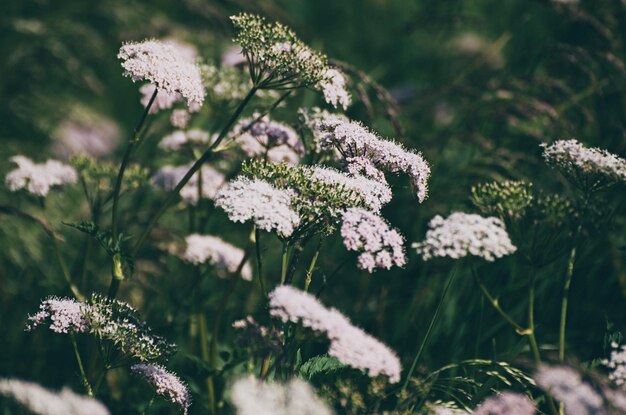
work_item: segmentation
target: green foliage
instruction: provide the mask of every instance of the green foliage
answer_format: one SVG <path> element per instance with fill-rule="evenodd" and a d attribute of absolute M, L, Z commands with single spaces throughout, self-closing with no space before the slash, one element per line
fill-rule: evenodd
<path fill-rule="evenodd" d="M 303 363 L 299 370 L 299 376 L 308 381 L 314 380 L 315 378 L 322 377 L 329 375 L 335 375 L 339 372 L 347 368 L 347 366 L 338 361 L 335 357 L 324 355 L 315 356 Z"/>

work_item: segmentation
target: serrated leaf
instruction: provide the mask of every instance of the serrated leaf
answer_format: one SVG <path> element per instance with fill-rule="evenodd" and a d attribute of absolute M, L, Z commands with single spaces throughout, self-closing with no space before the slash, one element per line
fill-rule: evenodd
<path fill-rule="evenodd" d="M 334 357 L 327 355 L 322 355 L 320 356 L 316 356 L 303 363 L 299 371 L 299 376 L 304 379 L 309 381 L 316 377 L 335 373 L 349 367 L 342 363 Z"/>

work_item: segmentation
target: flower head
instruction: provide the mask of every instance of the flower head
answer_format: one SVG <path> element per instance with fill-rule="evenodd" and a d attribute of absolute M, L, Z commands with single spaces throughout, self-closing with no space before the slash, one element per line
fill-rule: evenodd
<path fill-rule="evenodd" d="M 284 384 L 264 382 L 249 377 L 240 379 L 233 384 L 230 391 L 231 400 L 236 409 L 236 415 L 290 415 L 294 414 L 303 415 L 330 415 L 332 412 L 322 400 L 316 396 L 314 389 L 307 383 L 298 379 L 294 379 Z"/>
<path fill-rule="evenodd" d="M 358 263 L 359 268 L 368 270 L 371 274 L 375 267 L 390 269 L 393 265 L 403 266 L 406 262 L 403 244 L 404 240 L 398 231 L 390 228 L 387 222 L 379 216 L 366 210 L 358 208 L 350 208 L 344 213 L 341 234 L 345 246 L 348 250 L 360 252 Z"/>
<path fill-rule="evenodd" d="M 334 68 L 329 68 L 326 72 L 324 78 L 316 84 L 316 88 L 322 91 L 326 102 L 332 105 L 336 108 L 339 104 L 345 111 L 351 103 L 351 96 L 347 89 L 345 76 L 342 72 Z"/>
<path fill-rule="evenodd" d="M 572 368 L 564 366 L 550 366 L 544 365 L 539 368 L 535 374 L 534 378 L 540 388 L 547 392 L 564 405 L 566 415 L 605 415 L 604 404 L 603 398 L 590 385 L 583 381 L 580 373 Z"/>
<path fill-rule="evenodd" d="M 185 415 L 188 413 L 188 409 L 191 403 L 191 396 L 187 387 L 176 375 L 168 371 L 162 366 L 155 364 L 136 364 L 131 367 L 131 371 L 142 378 L 147 382 L 154 386 L 157 394 L 165 397 L 166 399 L 180 407 Z"/>
<path fill-rule="evenodd" d="M 407 150 L 401 144 L 380 138 L 358 122 L 348 122 L 338 123 L 334 122 L 324 123 L 319 127 L 325 134 L 322 139 L 322 146 L 335 147 L 347 158 L 363 156 L 371 160 L 376 166 L 393 173 L 402 172 L 408 175 L 417 193 L 417 197 L 420 202 L 424 201 L 428 192 L 428 181 L 430 174 L 430 167 L 420 153 Z"/>
<path fill-rule="evenodd" d="M 505 181 L 503 182 L 497 182 L 483 183 L 472 187 L 472 202 L 479 208 L 482 213 L 489 215 L 496 215 L 502 219 L 517 219 L 524 215 L 526 211 L 531 205 L 533 201 L 532 184 L 524 181 Z"/>
<path fill-rule="evenodd" d="M 18 155 L 11 158 L 11 161 L 18 165 L 18 168 L 8 173 L 5 179 L 6 184 L 11 191 L 15 191 L 24 189 L 33 194 L 38 196 L 45 197 L 53 186 L 57 186 L 76 183 L 78 178 L 75 168 L 55 160 L 49 160 L 45 163 L 37 164 L 25 156 Z"/>
<path fill-rule="evenodd" d="M 602 179 L 611 182 L 626 182 L 626 160 L 603 149 L 595 148 L 587 148 L 575 139 L 559 140 L 550 145 L 543 145 L 544 150 L 543 155 L 546 162 L 558 168 L 569 177 L 579 180 L 581 176 L 591 176 L 597 179 Z"/>
<path fill-rule="evenodd" d="M 289 237 L 300 222 L 299 216 L 291 207 L 293 195 L 291 190 L 275 188 L 267 182 L 262 180 L 240 177 L 224 186 L 216 198 L 216 206 L 222 208 L 228 215 L 230 220 L 236 222 L 243 222 L 252 221 L 259 228 L 270 232 L 274 230 L 282 237 Z"/>
<path fill-rule="evenodd" d="M 214 200 L 218 192 L 224 184 L 225 180 L 224 175 L 210 166 L 204 165 L 199 171 L 194 174 L 184 187 L 180 190 L 179 194 L 183 201 L 191 205 L 196 205 L 200 197 L 211 200 Z M 169 191 L 173 190 L 179 182 L 189 170 L 192 165 L 184 165 L 182 166 L 165 166 L 158 170 L 152 178 L 152 182 L 157 187 Z M 201 177 L 201 190 L 199 188 L 198 177 Z"/>
<path fill-rule="evenodd" d="M 488 261 L 493 261 L 497 258 L 516 252 L 516 247 L 512 244 L 501 220 L 494 217 L 483 217 L 479 215 L 456 212 L 445 219 L 437 214 L 429 223 L 429 229 L 426 234 L 426 239 L 420 243 L 414 243 L 413 246 L 422 257 L 427 260 L 433 257 L 449 257 L 457 259 L 470 255 L 481 257 Z"/>
<path fill-rule="evenodd" d="M 170 42 L 164 42 L 156 40 L 146 40 L 142 42 L 132 42 L 124 44 L 120 49 L 117 57 L 122 60 L 122 66 L 125 70 L 124 75 L 131 77 L 133 81 L 145 80 L 155 85 L 158 89 L 170 94 L 180 94 L 186 101 L 188 106 L 201 105 L 204 99 L 205 93 L 200 74 L 199 68 L 192 62 L 188 61 L 188 55 Z"/>
<path fill-rule="evenodd" d="M 507 414 L 524 415 L 533 415 L 537 412 L 534 404 L 526 395 L 510 392 L 505 392 L 503 393 L 489 397 L 476 408 L 473 413 L 475 415 L 503 415 Z"/>
<path fill-rule="evenodd" d="M 355 368 L 366 371 L 372 377 L 380 375 L 387 376 L 392 384 L 400 381 L 401 367 L 400 362 L 395 353 L 379 341 L 351 324 L 348 318 L 333 308 L 327 309 L 312 295 L 289 286 L 283 285 L 276 288 L 269 294 L 270 302 L 270 314 L 274 317 L 279 318 L 283 321 L 300 322 L 304 326 L 326 335 L 330 342 L 329 355 L 336 357 L 340 362 Z"/>
<path fill-rule="evenodd" d="M 205 131 L 197 129 L 186 130 L 188 131 L 177 130 L 163 138 L 159 143 L 159 147 L 164 150 L 177 151 L 188 145 L 195 146 L 193 145 L 200 146 L 208 144 L 211 140 L 209 133 Z"/>
<path fill-rule="evenodd" d="M 182 259 L 196 265 L 206 263 L 214 267 L 219 277 L 225 278 L 237 271 L 245 257 L 244 251 L 216 237 L 208 235 L 193 234 L 185 237 L 186 249 L 182 255 Z M 241 270 L 241 277 L 246 280 L 252 280 L 252 271 L 249 263 L 246 261 Z"/>
<path fill-rule="evenodd" d="M 54 392 L 44 388 L 37 384 L 15 379 L 0 379 L 0 395 L 9 397 L 19 403 L 31 413 L 42 415 L 109 415 L 110 413 L 106 407 L 98 401 L 90 397 L 78 395 L 68 389 L 64 389 L 60 392 Z"/>
<path fill-rule="evenodd" d="M 39 311 L 33 315 L 28 317 L 29 322 L 26 329 L 29 331 L 49 321 L 51 330 L 57 333 L 81 333 L 88 330 L 88 322 L 83 309 L 84 305 L 72 299 L 68 299 L 53 297 L 49 297 L 40 303 Z"/>
<path fill-rule="evenodd" d="M 604 359 L 600 362 L 610 370 L 609 379 L 619 386 L 626 384 L 626 346 L 622 346 L 620 347 L 618 343 L 612 341 L 611 346 L 612 348 L 609 359 Z"/>

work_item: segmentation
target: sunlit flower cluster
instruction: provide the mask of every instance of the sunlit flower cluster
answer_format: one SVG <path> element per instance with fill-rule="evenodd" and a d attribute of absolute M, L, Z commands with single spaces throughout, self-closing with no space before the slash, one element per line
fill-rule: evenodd
<path fill-rule="evenodd" d="M 141 42 L 130 42 L 123 45 L 120 49 L 118 57 L 122 62 L 122 66 L 125 70 L 125 75 L 131 77 L 134 81 L 145 80 L 155 85 L 158 90 L 171 94 L 179 93 L 186 101 L 190 107 L 203 105 L 205 93 L 199 69 L 194 63 L 189 61 L 189 56 L 182 50 L 170 42 L 164 42 L 156 40 L 148 40 Z"/>
<path fill-rule="evenodd" d="M 10 191 L 17 191 L 23 189 L 37 196 L 45 197 L 53 186 L 57 186 L 76 183 L 78 177 L 74 168 L 59 161 L 55 160 L 49 160 L 44 163 L 38 164 L 23 155 L 18 155 L 11 158 L 12 163 L 17 164 L 17 168 L 9 172 L 5 178 L 5 182 Z"/>
<path fill-rule="evenodd" d="M 550 145 L 543 145 L 544 149 L 543 156 L 547 163 L 556 166 L 569 176 L 576 177 L 582 175 L 590 175 L 604 177 L 610 181 L 621 182 L 626 182 L 626 160 L 603 149 L 586 147 L 575 139 L 559 140 Z"/>
<path fill-rule="evenodd" d="M 42 415 L 109 415 L 110 413 L 104 405 L 95 399 L 77 394 L 68 389 L 64 389 L 59 392 L 54 392 L 44 388 L 37 384 L 15 379 L 0 379 L 0 395 L 12 398 L 31 413 Z"/>
<path fill-rule="evenodd" d="M 326 102 L 332 105 L 336 108 L 339 104 L 345 111 L 351 103 L 351 96 L 347 89 L 346 80 L 345 75 L 339 69 L 331 68 L 326 71 L 324 78 L 317 83 L 316 88 L 322 91 Z"/>
<path fill-rule="evenodd" d="M 279 318 L 283 321 L 300 322 L 304 326 L 326 335 L 330 342 L 329 355 L 336 357 L 342 363 L 367 372 L 372 377 L 382 375 L 388 377 L 391 384 L 400 381 L 401 367 L 400 362 L 395 353 L 382 343 L 357 327 L 353 326 L 347 317 L 333 308 L 327 309 L 312 295 L 289 286 L 282 285 L 276 288 L 269 294 L 270 302 L 270 314 L 274 317 Z"/>
<path fill-rule="evenodd" d="M 479 215 L 455 212 L 447 218 L 437 215 L 429 222 L 429 229 L 423 242 L 412 244 L 425 261 L 435 257 L 450 257 L 454 259 L 462 258 L 469 255 L 481 257 L 488 261 L 493 261 L 498 258 L 508 255 L 516 251 L 516 247 L 512 243 L 501 220 L 494 217 L 483 217 Z"/>
<path fill-rule="evenodd" d="M 379 168 L 393 173 L 402 172 L 409 176 L 412 184 L 416 191 L 418 200 L 422 202 L 427 197 L 428 189 L 428 181 L 430 174 L 430 167 L 420 153 L 407 150 L 401 144 L 380 138 L 358 122 L 337 123 L 333 122 L 329 124 L 323 124 L 319 127 L 326 133 L 322 139 L 322 145 L 337 148 L 345 158 L 361 156 L 368 158 Z"/>
<path fill-rule="evenodd" d="M 156 394 L 163 396 L 168 400 L 180 407 L 185 415 L 188 413 L 188 409 L 191 403 L 191 396 L 187 387 L 178 377 L 161 366 L 156 364 L 136 364 L 131 367 L 131 371 L 142 378 L 148 383 L 155 387 Z"/>
<path fill-rule="evenodd" d="M 358 208 L 350 208 L 344 213 L 341 234 L 345 246 L 348 250 L 360 252 L 358 259 L 359 268 L 372 272 L 377 268 L 389 269 L 393 266 L 403 266 L 406 262 L 403 244 L 404 240 L 402 236 L 397 230 L 390 228 L 387 222 L 379 216 L 366 210 Z"/>
<path fill-rule="evenodd" d="M 227 213 L 230 220 L 236 222 L 246 222 L 251 221 L 260 229 L 268 231 L 276 231 L 281 237 L 289 237 L 300 222 L 299 215 L 292 208 L 293 191 L 286 189 L 279 189 L 262 180 L 240 177 L 226 185 L 218 194 L 216 200 L 216 206 L 222 209 Z"/>
<path fill-rule="evenodd" d="M 208 235 L 192 234 L 185 237 L 186 249 L 182 255 L 182 259 L 196 265 L 201 264 L 209 264 L 216 270 L 216 274 L 221 278 L 225 278 L 236 273 L 241 265 L 241 277 L 246 280 L 252 280 L 252 271 L 249 263 L 247 261 L 242 265 L 245 255 L 243 250 L 228 243 L 217 237 Z"/>
<path fill-rule="evenodd" d="M 192 205 L 196 205 L 201 197 L 205 199 L 214 200 L 218 192 L 224 184 L 225 180 L 225 176 L 221 173 L 210 166 L 204 165 L 199 171 L 195 173 L 180 191 L 179 194 L 183 201 Z M 158 170 L 152 178 L 152 183 L 158 188 L 168 191 L 173 190 L 180 181 L 191 168 L 191 164 L 180 166 L 165 166 Z"/>
<path fill-rule="evenodd" d="M 484 401 L 474 410 L 473 415 L 503 415 L 507 414 L 524 415 L 533 415 L 537 412 L 534 404 L 526 395 L 510 392 L 502 392 L 504 393 L 489 397 Z"/>
<path fill-rule="evenodd" d="M 330 415 L 332 412 L 328 407 L 315 393 L 314 389 L 307 383 L 298 379 L 294 379 L 284 384 L 263 382 L 251 377 L 240 379 L 233 384 L 230 390 L 230 398 L 236 409 L 236 415 Z"/>

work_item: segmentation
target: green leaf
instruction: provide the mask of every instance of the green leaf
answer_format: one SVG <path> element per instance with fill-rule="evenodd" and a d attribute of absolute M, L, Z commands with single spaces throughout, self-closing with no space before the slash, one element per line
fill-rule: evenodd
<path fill-rule="evenodd" d="M 327 355 L 322 355 L 320 356 L 316 356 L 308 360 L 300 367 L 299 376 L 304 379 L 309 381 L 316 377 L 336 373 L 349 367 L 342 363 L 334 357 Z"/>

